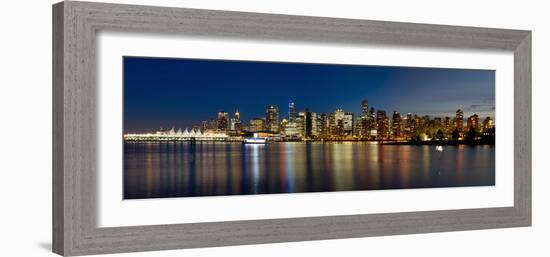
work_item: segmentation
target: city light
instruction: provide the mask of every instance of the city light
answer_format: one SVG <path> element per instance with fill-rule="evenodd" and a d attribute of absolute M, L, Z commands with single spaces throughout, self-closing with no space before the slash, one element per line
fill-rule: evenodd
<path fill-rule="evenodd" d="M 478 114 L 473 114 L 466 119 L 466 125 L 464 125 L 464 113 L 460 108 L 456 112 L 455 117 L 433 117 L 408 113 L 402 116 L 398 111 L 394 110 L 389 118 L 384 110 L 375 110 L 365 98 L 360 105 L 361 114 L 357 115 L 352 112 L 339 109 L 329 113 L 318 113 L 308 109 L 297 111 L 295 103 L 291 100 L 288 105 L 287 117 L 279 118 L 279 108 L 274 105 L 267 105 L 264 117 L 251 118 L 246 124 L 241 121 L 241 114 L 237 109 L 232 117 L 225 111 L 218 112 L 215 119 L 205 120 L 190 129 L 186 127 L 182 132 L 181 128 L 161 129 L 155 132 L 143 133 L 130 133 L 124 134 L 124 141 L 232 141 L 239 142 L 282 141 L 365 141 L 388 142 L 424 142 L 428 141 L 453 142 L 466 140 L 473 142 L 482 140 L 494 142 L 495 127 L 494 122 L 490 117 L 486 117 L 481 123 Z"/>

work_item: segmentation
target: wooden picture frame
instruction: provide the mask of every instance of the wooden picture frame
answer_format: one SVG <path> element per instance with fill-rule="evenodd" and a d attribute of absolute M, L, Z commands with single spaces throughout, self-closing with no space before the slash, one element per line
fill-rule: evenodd
<path fill-rule="evenodd" d="M 66 1 L 53 5 L 53 251 L 64 256 L 251 244 L 390 235 L 527 226 L 531 225 L 531 31 L 373 21 L 206 10 Z M 432 211 L 256 220 L 102 228 L 97 226 L 96 190 L 97 185 L 96 142 L 96 33 L 101 30 L 164 33 L 215 36 L 248 39 L 287 40 L 310 42 L 344 42 L 350 44 L 374 44 L 514 51 L 514 206 L 509 207 Z"/>

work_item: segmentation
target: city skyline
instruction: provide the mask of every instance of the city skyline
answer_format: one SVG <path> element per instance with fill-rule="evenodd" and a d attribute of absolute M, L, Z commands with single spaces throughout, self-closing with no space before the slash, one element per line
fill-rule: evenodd
<path fill-rule="evenodd" d="M 494 120 L 494 71 L 449 69 L 319 64 L 260 62 L 241 61 L 124 57 L 124 120 L 125 132 L 142 132 L 154 130 L 160 127 L 193 127 L 205 120 L 215 119 L 218 112 L 227 112 L 231 118 L 238 108 L 241 122 L 247 122 L 254 118 L 266 118 L 266 107 L 271 106 L 278 109 L 277 123 L 284 118 L 289 119 L 287 110 L 289 101 L 294 101 L 296 112 L 303 112 L 307 109 L 317 113 L 331 113 L 338 109 L 358 115 L 362 112 L 361 101 L 368 99 L 369 105 L 377 110 L 384 110 L 390 119 L 394 111 L 398 111 L 404 116 L 409 113 L 434 117 L 454 117 L 457 108 L 463 109 L 466 118 L 475 113 L 482 119 L 488 116 Z"/>

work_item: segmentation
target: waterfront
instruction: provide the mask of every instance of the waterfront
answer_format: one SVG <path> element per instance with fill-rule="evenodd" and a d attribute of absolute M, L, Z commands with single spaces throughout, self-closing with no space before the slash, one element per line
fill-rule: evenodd
<path fill-rule="evenodd" d="M 489 186 L 495 184 L 495 145 L 468 146 L 464 145 L 442 147 L 444 151 L 437 151 L 435 146 L 393 145 L 381 145 L 357 142 L 327 143 L 273 143 L 266 145 L 245 145 L 237 143 L 203 142 L 194 144 L 186 142 L 125 142 L 124 147 L 124 199 L 133 199 L 171 197 L 237 195 L 281 193 L 324 192 L 339 191 L 419 188 L 470 186 Z"/>

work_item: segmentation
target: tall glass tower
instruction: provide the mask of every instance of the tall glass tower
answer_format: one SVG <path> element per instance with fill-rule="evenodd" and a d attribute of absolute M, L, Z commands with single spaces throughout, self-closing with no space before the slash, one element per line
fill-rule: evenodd
<path fill-rule="evenodd" d="M 292 100 L 289 100 L 288 107 L 288 118 L 289 122 L 294 122 L 296 117 L 297 117 L 297 113 L 296 109 L 295 104 Z"/>
<path fill-rule="evenodd" d="M 277 107 L 273 105 L 269 105 L 266 109 L 266 122 L 267 130 L 268 130 L 272 132 L 278 132 L 278 111 Z"/>

